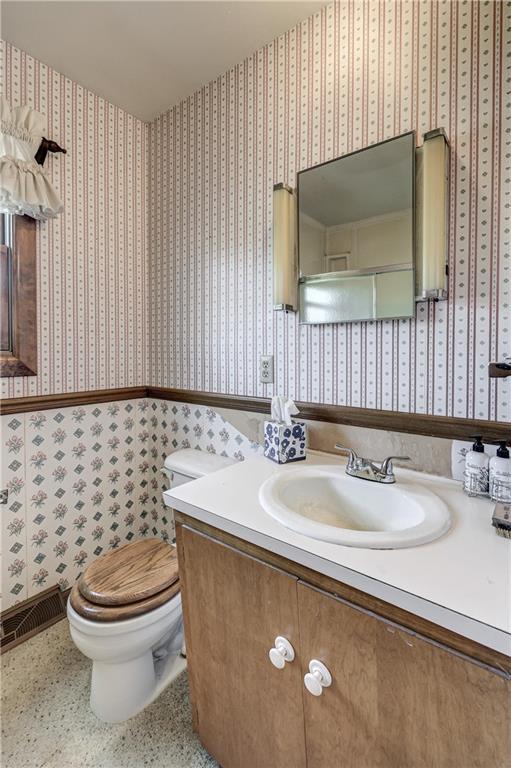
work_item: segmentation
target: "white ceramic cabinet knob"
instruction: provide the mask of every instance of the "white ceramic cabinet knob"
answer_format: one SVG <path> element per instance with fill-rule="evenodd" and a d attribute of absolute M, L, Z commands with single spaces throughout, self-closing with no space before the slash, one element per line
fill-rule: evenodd
<path fill-rule="evenodd" d="M 321 696 L 324 687 L 329 687 L 332 682 L 332 678 L 330 672 L 322 662 L 314 659 L 309 662 L 309 673 L 305 674 L 304 679 L 305 686 L 310 693 L 315 696 Z"/>
<path fill-rule="evenodd" d="M 285 638 L 281 636 L 277 636 L 274 641 L 275 645 L 270 650 L 268 655 L 271 662 L 276 668 L 280 669 L 284 668 L 286 662 L 292 662 L 295 657 L 295 652 L 290 642 Z"/>

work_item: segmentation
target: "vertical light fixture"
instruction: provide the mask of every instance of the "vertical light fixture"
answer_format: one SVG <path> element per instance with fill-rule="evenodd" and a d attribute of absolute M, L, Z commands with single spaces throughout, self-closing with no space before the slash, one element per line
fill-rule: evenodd
<path fill-rule="evenodd" d="M 296 202 L 293 189 L 284 184 L 280 183 L 274 186 L 273 193 L 273 262 L 274 310 L 291 311 L 297 311 L 297 287 L 296 230 Z"/>
<path fill-rule="evenodd" d="M 450 149 L 445 132 L 441 127 L 424 134 L 423 145 L 417 151 L 416 209 L 417 239 L 417 256 L 416 265 L 417 285 L 416 296 L 418 301 L 431 299 L 440 300 L 447 298 L 448 223 L 449 209 L 448 201 Z"/>

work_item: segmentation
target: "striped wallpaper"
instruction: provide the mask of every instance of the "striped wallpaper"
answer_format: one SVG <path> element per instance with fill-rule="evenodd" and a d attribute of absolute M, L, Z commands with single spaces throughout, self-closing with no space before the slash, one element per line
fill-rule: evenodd
<path fill-rule="evenodd" d="M 38 225 L 38 376 L 2 379 L 2 397 L 13 397 L 147 384 L 147 376 L 147 179 L 147 125 L 10 45 L 2 42 L 0 59 L 2 67 L 0 82 L 11 105 L 29 104 L 48 117 L 48 135 L 67 149 L 67 155 L 48 156 L 46 166 L 65 207 L 64 213 L 55 220 Z"/>
<path fill-rule="evenodd" d="M 258 355 L 274 353 L 276 362 L 276 390 L 308 401 L 455 416 L 511 421 L 510 381 L 489 382 L 486 363 L 511 352 L 510 291 L 510 72 L 511 4 L 492 2 L 338 2 L 308 19 L 158 118 L 150 127 L 150 365 L 152 384 L 247 395 L 271 395 L 272 387 L 258 383 Z M 450 298 L 445 304 L 418 304 L 415 320 L 300 327 L 297 316 L 272 313 L 271 199 L 274 182 L 295 183 L 298 170 L 412 129 L 420 132 L 443 125 L 452 143 L 451 185 Z"/>
<path fill-rule="evenodd" d="M 48 116 L 51 136 L 68 148 L 68 155 L 49 159 L 49 172 L 66 205 L 65 215 L 39 228 L 39 376 L 1 381 L 3 397 L 147 384 L 263 396 L 277 390 L 308 401 L 511 421 L 510 381 L 489 382 L 486 362 L 511 353 L 510 282 L 511 59 L 506 54 L 511 42 L 511 4 L 502 2 L 357 2 L 331 4 L 206 86 L 148 126 L 7 44 L 2 46 L 2 84 L 11 104 L 29 103 Z M 272 312 L 271 199 L 274 182 L 295 183 L 297 170 L 414 128 L 419 132 L 444 125 L 452 144 L 451 189 L 450 300 L 437 305 L 418 304 L 416 320 L 300 327 L 297 316 Z M 276 387 L 258 383 L 258 357 L 267 353 L 276 355 Z"/>

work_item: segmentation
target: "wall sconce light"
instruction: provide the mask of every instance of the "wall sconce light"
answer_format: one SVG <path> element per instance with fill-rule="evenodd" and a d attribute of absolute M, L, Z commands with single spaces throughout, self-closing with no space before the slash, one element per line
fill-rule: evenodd
<path fill-rule="evenodd" d="M 273 193 L 273 258 L 274 310 L 297 311 L 297 284 L 298 280 L 296 252 L 296 202 L 293 189 L 284 184 L 280 183 L 274 186 Z"/>
<path fill-rule="evenodd" d="M 417 169 L 416 182 L 416 224 L 417 228 L 416 269 L 416 301 L 446 299 L 448 284 L 448 230 L 449 204 L 448 200 L 449 178 L 450 148 L 444 129 L 438 128 L 424 134 L 423 145 L 416 150 Z"/>

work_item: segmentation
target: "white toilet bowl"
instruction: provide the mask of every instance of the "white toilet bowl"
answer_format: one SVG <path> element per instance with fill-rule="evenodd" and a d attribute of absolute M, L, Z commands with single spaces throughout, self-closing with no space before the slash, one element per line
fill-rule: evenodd
<path fill-rule="evenodd" d="M 129 619 L 104 623 L 89 620 L 76 612 L 69 601 L 67 609 L 71 635 L 78 649 L 93 661 L 90 700 L 92 710 L 101 720 L 111 723 L 123 721 L 135 715 L 155 699 L 161 692 L 187 665 L 180 652 L 183 642 L 181 596 L 179 592 L 168 602 L 149 612 Z"/>
<path fill-rule="evenodd" d="M 175 550 L 159 539 L 137 541 L 103 555 L 91 564 L 73 588 L 67 609 L 71 635 L 78 649 L 93 662 L 90 699 L 91 708 L 100 719 L 111 723 L 120 722 L 134 716 L 154 700 L 173 679 L 185 669 L 183 626 Z M 232 459 L 192 449 L 183 449 L 173 453 L 166 458 L 164 471 L 172 485 L 180 485 L 234 463 Z M 157 572 L 156 580 L 135 599 L 133 577 L 137 570 L 142 582 L 149 574 Z M 98 570 L 108 561 L 108 578 L 97 581 Z M 120 612 L 126 617 L 117 621 Z"/>

